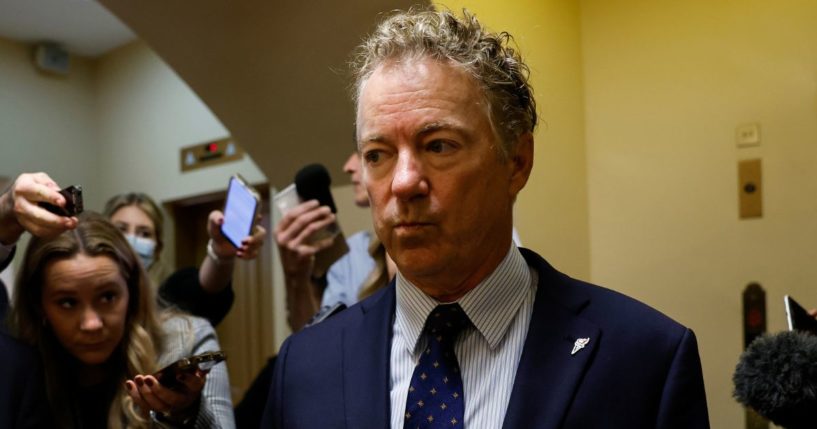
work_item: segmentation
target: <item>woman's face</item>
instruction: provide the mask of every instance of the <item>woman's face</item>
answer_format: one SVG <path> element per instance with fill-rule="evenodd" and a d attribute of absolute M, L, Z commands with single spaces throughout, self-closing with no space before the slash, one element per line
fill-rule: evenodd
<path fill-rule="evenodd" d="M 147 214 L 140 208 L 136 205 L 131 205 L 120 208 L 112 214 L 110 220 L 124 235 L 132 235 L 138 237 L 150 239 L 156 241 L 155 225 Z"/>
<path fill-rule="evenodd" d="M 123 338 L 127 316 L 129 296 L 127 285 L 114 260 L 106 256 L 91 256 L 79 254 L 69 259 L 63 259 L 50 262 L 45 269 L 45 282 L 42 297 L 42 304 L 47 324 L 53 331 L 60 344 L 72 355 L 85 365 L 97 365 L 106 362 Z"/>

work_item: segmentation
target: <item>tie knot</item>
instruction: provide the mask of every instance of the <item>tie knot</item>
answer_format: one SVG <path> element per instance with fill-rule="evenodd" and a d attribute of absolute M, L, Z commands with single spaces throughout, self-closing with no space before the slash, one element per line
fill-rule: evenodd
<path fill-rule="evenodd" d="M 459 305 L 455 303 L 453 304 L 446 304 L 438 305 L 429 315 L 426 322 L 425 329 L 427 333 L 433 336 L 444 336 L 450 339 L 454 338 L 471 323 L 468 317 Z"/>

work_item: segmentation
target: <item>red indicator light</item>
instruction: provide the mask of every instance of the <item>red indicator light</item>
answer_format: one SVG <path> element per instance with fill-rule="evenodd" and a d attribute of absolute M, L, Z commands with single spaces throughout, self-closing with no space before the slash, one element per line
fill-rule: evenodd
<path fill-rule="evenodd" d="M 215 143 L 211 143 L 207 145 L 207 151 L 210 153 L 214 153 L 218 151 L 218 145 Z"/>

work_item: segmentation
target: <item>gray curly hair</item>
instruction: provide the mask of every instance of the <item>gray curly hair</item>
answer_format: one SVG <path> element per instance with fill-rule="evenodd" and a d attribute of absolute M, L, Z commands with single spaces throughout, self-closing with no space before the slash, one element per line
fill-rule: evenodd
<path fill-rule="evenodd" d="M 383 21 L 376 29 L 356 50 L 350 63 L 355 80 L 353 90 L 354 106 L 359 107 L 359 99 L 364 83 L 379 66 L 389 61 L 425 57 L 457 64 L 470 74 L 480 86 L 484 95 L 490 106 L 492 121 L 499 131 L 502 142 L 500 153 L 503 157 L 507 156 L 520 135 L 533 131 L 537 123 L 536 105 L 528 79 L 529 69 L 523 62 L 517 50 L 510 46 L 513 41 L 512 36 L 506 32 L 492 33 L 483 28 L 474 15 L 464 9 L 462 18 L 458 18 L 450 11 L 439 11 L 413 8 L 407 11 L 397 11 Z"/>

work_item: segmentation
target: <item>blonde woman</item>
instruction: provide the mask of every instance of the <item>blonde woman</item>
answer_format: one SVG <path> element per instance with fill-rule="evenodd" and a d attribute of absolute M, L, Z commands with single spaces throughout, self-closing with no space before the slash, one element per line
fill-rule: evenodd
<path fill-rule="evenodd" d="M 130 192 L 117 195 L 109 199 L 105 206 L 104 213 L 121 232 L 134 249 L 154 284 L 159 287 L 159 292 L 164 304 L 172 305 L 193 315 L 205 318 L 215 326 L 228 314 L 234 300 L 234 293 L 231 283 L 236 258 L 250 260 L 257 256 L 267 231 L 259 225 L 255 227 L 252 234 L 244 238 L 239 248 L 234 247 L 219 231 L 225 217 L 221 211 L 215 210 L 209 214 L 207 228 L 210 239 L 207 248 L 207 254 L 198 268 L 186 267 L 171 273 L 162 259 L 164 220 L 161 209 L 151 197 L 144 193 Z"/>
<path fill-rule="evenodd" d="M 215 365 L 209 372 L 200 370 L 178 379 L 180 386 L 173 389 L 163 386 L 151 374 L 180 358 L 220 348 L 211 324 L 202 319 L 156 310 L 156 299 L 144 270 L 132 248 L 117 228 L 99 214 L 87 213 L 80 216 L 75 229 L 66 231 L 53 238 L 34 237 L 27 248 L 15 288 L 12 318 L 13 327 L 20 339 L 38 348 L 43 361 L 48 396 L 58 428 L 132 428 L 165 427 L 234 428 L 227 371 L 224 364 Z"/>

